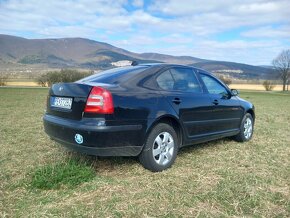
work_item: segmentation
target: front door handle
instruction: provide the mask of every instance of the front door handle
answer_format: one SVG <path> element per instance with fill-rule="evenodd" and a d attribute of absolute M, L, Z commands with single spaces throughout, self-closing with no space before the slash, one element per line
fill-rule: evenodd
<path fill-rule="evenodd" d="M 214 99 L 212 103 L 215 105 L 218 105 L 219 103 L 219 102 L 216 98 L 215 101 Z"/>
<path fill-rule="evenodd" d="M 182 102 L 181 99 L 177 98 L 175 98 L 171 101 L 174 103 L 178 105 L 179 104 Z"/>

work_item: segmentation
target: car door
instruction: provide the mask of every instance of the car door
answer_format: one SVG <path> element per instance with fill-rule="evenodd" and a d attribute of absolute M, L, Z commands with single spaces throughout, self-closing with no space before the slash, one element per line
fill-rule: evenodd
<path fill-rule="evenodd" d="M 232 96 L 230 90 L 218 80 L 214 77 L 208 74 L 204 73 L 200 73 L 200 77 L 203 83 L 206 88 L 212 103 L 211 105 L 212 109 L 212 128 L 216 134 L 231 131 L 235 131 L 239 128 L 242 117 L 243 111 L 239 101 L 236 96 Z"/>
<path fill-rule="evenodd" d="M 161 73 L 156 79 L 158 84 L 160 88 L 160 91 L 165 97 L 169 103 L 177 113 L 185 131 L 185 136 L 188 143 L 198 137 L 206 135 L 213 130 L 208 128 L 207 121 L 212 119 L 211 116 L 211 98 L 207 95 L 203 95 L 204 91 L 192 68 L 180 67 L 173 67 Z"/>

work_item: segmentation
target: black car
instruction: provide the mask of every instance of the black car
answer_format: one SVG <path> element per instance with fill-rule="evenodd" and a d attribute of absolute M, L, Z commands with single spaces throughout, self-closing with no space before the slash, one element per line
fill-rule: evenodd
<path fill-rule="evenodd" d="M 171 166 L 176 158 L 179 148 L 190 145 L 220 138 L 233 136 L 238 141 L 247 141 L 251 139 L 253 132 L 255 116 L 253 104 L 238 97 L 238 90 L 231 90 L 221 81 L 211 74 L 203 70 L 187 66 L 168 64 L 144 64 L 140 65 L 116 68 L 93 75 L 76 82 L 55 84 L 50 88 L 47 104 L 47 109 L 43 119 L 46 133 L 54 140 L 72 149 L 92 155 L 101 156 L 139 156 L 140 161 L 144 167 L 152 171 L 161 171 Z"/>

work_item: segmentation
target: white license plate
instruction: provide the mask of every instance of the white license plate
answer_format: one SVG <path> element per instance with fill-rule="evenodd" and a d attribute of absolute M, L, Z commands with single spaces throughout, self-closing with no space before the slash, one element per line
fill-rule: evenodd
<path fill-rule="evenodd" d="M 55 97 L 54 97 L 53 97 L 51 102 L 51 106 L 59 108 L 70 109 L 71 109 L 72 103 L 72 98 Z"/>

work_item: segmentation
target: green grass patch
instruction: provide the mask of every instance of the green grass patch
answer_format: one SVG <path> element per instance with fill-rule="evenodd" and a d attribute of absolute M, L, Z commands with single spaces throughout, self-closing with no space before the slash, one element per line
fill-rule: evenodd
<path fill-rule="evenodd" d="M 65 162 L 43 166 L 36 169 L 32 175 L 32 179 L 30 184 L 32 188 L 43 189 L 58 189 L 64 186 L 70 188 L 72 188 L 78 185 L 91 180 L 95 177 L 95 172 L 93 168 L 89 166 L 84 162 L 77 161 L 72 159 Z"/>
<path fill-rule="evenodd" d="M 290 134 L 289 130 L 290 116 L 290 92 L 278 92 L 242 91 L 240 96 L 254 103 L 256 110 L 255 132 L 251 141 L 244 143 L 238 143 L 230 139 L 223 139 L 181 149 L 175 163 L 170 169 L 160 173 L 152 173 L 142 167 L 135 158 L 124 158 L 120 157 L 102 158 L 97 159 L 67 151 L 60 145 L 50 140 L 44 132 L 42 118 L 45 108 L 48 89 L 36 88 L 0 88 L 0 204 L 0 217 L 158 217 L 290 217 L 290 175 L 289 171 L 290 161 Z"/>

